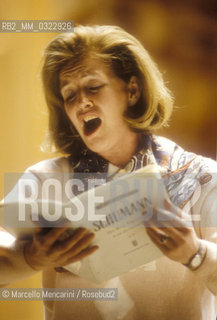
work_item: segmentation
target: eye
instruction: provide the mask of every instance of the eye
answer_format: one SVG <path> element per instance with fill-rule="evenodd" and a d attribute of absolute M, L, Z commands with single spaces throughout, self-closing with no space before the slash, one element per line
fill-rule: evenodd
<path fill-rule="evenodd" d="M 97 85 L 99 86 L 94 86 L 88 87 L 88 91 L 92 93 L 95 93 L 99 91 L 99 89 L 103 87 L 105 85 Z"/>
<path fill-rule="evenodd" d="M 64 98 L 64 102 L 67 103 L 73 102 L 75 100 L 76 96 L 76 94 L 74 93 L 72 93 L 70 94 Z"/>

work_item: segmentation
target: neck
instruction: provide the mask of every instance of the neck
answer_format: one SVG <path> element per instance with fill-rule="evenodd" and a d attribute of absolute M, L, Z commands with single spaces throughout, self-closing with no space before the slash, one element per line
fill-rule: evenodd
<path fill-rule="evenodd" d="M 111 163 L 120 168 L 124 168 L 130 160 L 136 151 L 138 150 L 140 138 L 140 134 L 135 133 L 133 134 L 132 134 L 127 138 L 121 140 L 119 144 L 114 147 L 113 147 L 111 151 L 103 154 L 100 154 L 103 158 L 107 160 Z"/>

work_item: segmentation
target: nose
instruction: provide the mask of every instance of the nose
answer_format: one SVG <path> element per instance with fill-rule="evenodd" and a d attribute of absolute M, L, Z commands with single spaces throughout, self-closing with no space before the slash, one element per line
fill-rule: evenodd
<path fill-rule="evenodd" d="M 93 106 L 93 102 L 84 94 L 82 94 L 84 93 L 80 94 L 78 104 L 78 108 L 82 111 L 84 111 L 89 108 Z"/>

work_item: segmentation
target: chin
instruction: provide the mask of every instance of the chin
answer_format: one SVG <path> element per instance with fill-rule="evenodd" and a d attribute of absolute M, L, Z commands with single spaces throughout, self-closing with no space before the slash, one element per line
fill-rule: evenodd
<path fill-rule="evenodd" d="M 107 148 L 105 147 L 105 143 L 99 141 L 91 142 L 89 141 L 85 143 L 88 148 L 89 149 L 94 152 L 98 154 L 103 155 L 105 152 Z"/>
<path fill-rule="evenodd" d="M 89 149 L 93 152 L 98 154 L 102 154 L 103 151 L 101 147 L 99 147 L 91 145 L 87 145 L 88 149 Z"/>
<path fill-rule="evenodd" d="M 92 141 L 88 141 L 85 139 L 83 139 L 83 141 L 85 144 L 87 148 L 96 153 L 98 153 L 101 148 L 99 144 L 99 143 L 94 142 Z"/>

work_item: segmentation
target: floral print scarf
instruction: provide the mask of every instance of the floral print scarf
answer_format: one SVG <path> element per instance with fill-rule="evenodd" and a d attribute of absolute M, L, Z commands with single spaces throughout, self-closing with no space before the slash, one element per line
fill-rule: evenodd
<path fill-rule="evenodd" d="M 211 174 L 204 158 L 193 153 L 184 151 L 180 146 L 169 140 L 155 135 L 143 135 L 139 150 L 135 153 L 126 167 L 128 172 L 132 172 L 150 164 L 158 165 L 161 169 L 161 174 L 170 199 L 174 204 L 182 208 L 191 200 L 198 186 L 208 183 L 212 178 Z M 74 174 L 85 173 L 86 179 L 95 179 L 102 174 L 106 175 L 108 172 L 109 162 L 97 154 L 87 149 L 82 152 L 83 153 L 78 163 L 72 163 Z"/>

